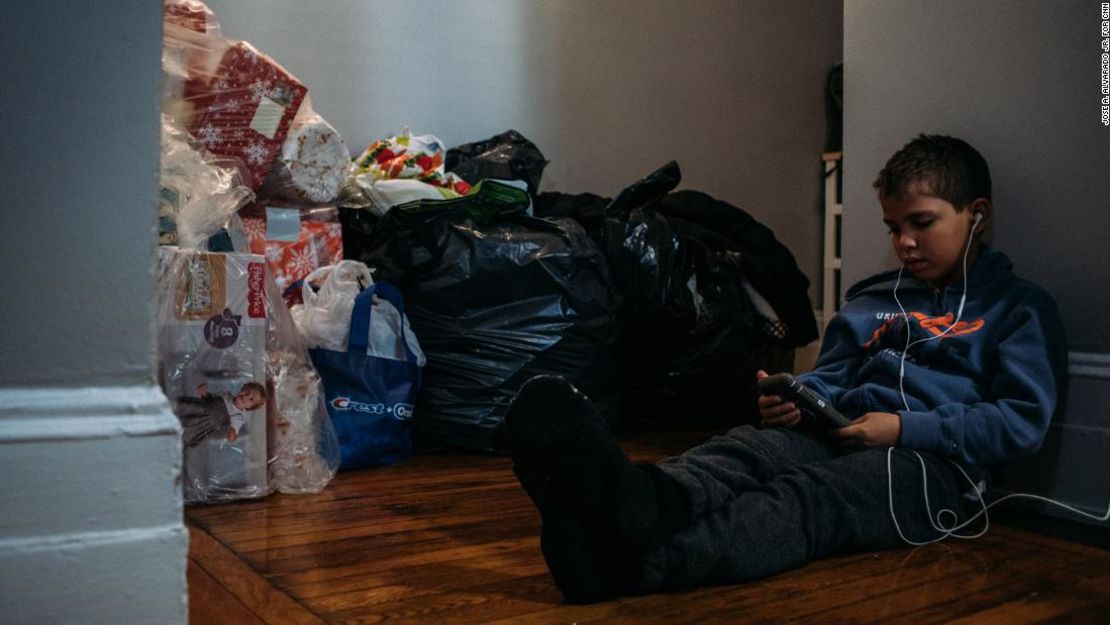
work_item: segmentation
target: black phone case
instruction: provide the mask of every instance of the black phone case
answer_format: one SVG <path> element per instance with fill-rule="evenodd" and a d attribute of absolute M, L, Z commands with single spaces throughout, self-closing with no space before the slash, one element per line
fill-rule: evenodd
<path fill-rule="evenodd" d="M 825 399 L 812 390 L 805 386 L 790 374 L 778 374 L 759 380 L 760 394 L 779 395 L 794 403 L 805 413 L 812 414 L 820 426 L 836 428 L 843 427 L 852 423 L 840 413 Z"/>

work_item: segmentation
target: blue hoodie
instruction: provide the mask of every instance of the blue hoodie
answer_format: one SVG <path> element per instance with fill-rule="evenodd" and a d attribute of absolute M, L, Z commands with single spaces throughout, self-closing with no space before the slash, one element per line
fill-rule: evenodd
<path fill-rule="evenodd" d="M 1004 254 L 984 248 L 969 271 L 967 300 L 958 326 L 938 339 L 912 345 L 905 360 L 904 390 L 909 409 L 905 409 L 899 389 L 899 362 L 906 343 L 906 322 L 892 294 L 898 271 L 883 273 L 854 285 L 847 293 L 845 307 L 829 322 L 815 370 L 798 377 L 803 383 L 827 398 L 846 416 L 853 419 L 872 411 L 899 413 L 901 420 L 900 446 L 927 451 L 982 467 L 1000 467 L 1040 448 L 1056 406 L 1058 391 L 1066 373 L 1066 342 L 1055 302 L 1043 289 L 1012 274 L 1012 263 Z M 955 319 L 963 287 L 963 276 L 940 292 L 905 271 L 897 294 L 910 318 L 911 342 L 942 333 Z"/>

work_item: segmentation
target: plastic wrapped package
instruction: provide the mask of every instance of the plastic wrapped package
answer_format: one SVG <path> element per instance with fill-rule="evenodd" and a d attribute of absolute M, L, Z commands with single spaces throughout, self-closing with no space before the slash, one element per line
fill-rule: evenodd
<path fill-rule="evenodd" d="M 221 27 L 213 11 L 205 4 L 199 0 L 164 0 L 163 5 L 164 22 L 172 23 L 196 32 L 216 36 L 221 36 Z"/>
<path fill-rule="evenodd" d="M 343 138 L 334 127 L 312 109 L 310 100 L 306 98 L 291 125 L 271 170 L 263 185 L 263 191 L 266 195 L 321 204 L 329 203 L 335 200 L 348 176 L 351 165 L 351 154 Z"/>
<path fill-rule="evenodd" d="M 168 116 L 163 113 L 161 142 L 159 232 L 160 242 L 164 244 L 178 244 L 187 249 L 200 249 L 208 238 L 220 230 L 231 216 L 254 198 L 254 193 L 240 182 L 237 170 L 194 144 L 189 134 Z"/>
<path fill-rule="evenodd" d="M 323 400 L 322 385 L 285 306 L 267 275 L 265 260 L 260 255 L 237 253 L 213 253 L 162 247 L 160 258 L 160 302 L 159 373 L 161 386 L 183 426 L 184 464 L 184 498 L 188 504 L 261 497 L 275 490 L 292 493 L 317 492 L 323 489 L 334 475 L 339 463 L 338 445 Z"/>
<path fill-rule="evenodd" d="M 375 268 L 375 278 L 395 284 L 405 296 L 407 313 L 428 360 L 415 420 L 417 433 L 425 442 L 486 451 L 503 450 L 495 434 L 508 404 L 523 383 L 536 374 L 564 374 L 593 399 L 606 419 L 617 420 L 619 398 L 616 312 L 617 302 L 603 255 L 577 223 L 569 219 L 539 219 L 525 213 L 531 197 L 521 189 L 487 180 L 466 196 L 453 200 L 427 201 L 395 207 L 379 219 L 364 210 L 342 210 L 346 254 Z"/>
<path fill-rule="evenodd" d="M 288 305 L 299 301 L 299 291 L 289 287 L 319 268 L 340 262 L 343 258 L 342 233 L 337 209 L 333 206 L 299 206 L 295 204 L 272 201 L 264 203 L 256 203 L 242 209 L 238 214 L 247 238 L 249 252 L 264 255 L 279 292 L 286 295 Z"/>
<path fill-rule="evenodd" d="M 535 144 L 515 130 L 509 130 L 488 139 L 451 148 L 446 152 L 445 169 L 473 185 L 484 179 L 521 180 L 527 183 L 529 192 L 535 195 L 538 190 L 543 171 L 548 162 Z"/>
<path fill-rule="evenodd" d="M 246 42 L 236 42 L 225 52 L 206 93 L 197 97 L 193 127 L 195 136 L 210 150 L 221 155 L 239 158 L 245 165 L 252 188 L 258 189 L 271 171 L 275 157 L 280 151 L 298 109 L 308 89 L 281 66 Z"/>
<path fill-rule="evenodd" d="M 184 74 L 179 88 L 165 86 L 163 109 L 171 115 L 211 152 L 237 161 L 245 183 L 257 191 L 270 174 L 308 90 L 300 81 L 271 58 L 245 42 L 225 39 L 207 32 L 199 32 L 175 22 L 171 15 L 163 23 L 164 66 L 168 66 L 167 75 L 178 71 Z"/>
<path fill-rule="evenodd" d="M 206 81 L 204 77 L 211 73 L 214 42 L 222 42 L 221 28 L 213 11 L 199 0 L 164 0 L 163 5 L 162 96 L 161 100 L 163 112 L 169 114 L 183 126 L 188 126 L 192 116 L 192 105 L 187 98 L 202 93 Z"/>
<path fill-rule="evenodd" d="M 190 503 L 261 497 L 272 490 L 268 477 L 267 403 L 274 391 L 267 381 L 267 317 L 265 287 L 265 263 L 263 257 L 249 254 L 219 254 L 162 247 L 160 257 L 160 317 L 159 350 L 160 384 L 182 424 L 184 451 L 184 500 Z"/>
<path fill-rule="evenodd" d="M 271 486 L 278 491 L 289 494 L 314 493 L 322 491 L 336 474 L 341 459 L 339 442 L 325 403 L 324 387 L 291 315 L 269 275 L 266 292 L 267 320 L 266 361 L 267 378 L 272 392 L 268 408 L 268 449 Z"/>
<path fill-rule="evenodd" d="M 170 39 L 163 48 L 162 65 L 163 74 L 162 95 L 163 111 L 172 114 L 182 105 L 186 92 L 195 92 L 199 78 L 192 78 L 190 69 L 203 67 L 208 52 L 204 47 L 197 45 L 169 45 L 174 40 Z M 163 22 L 177 27 L 219 39 L 221 34 L 220 25 L 211 9 L 198 0 L 165 0 L 163 4 Z"/>

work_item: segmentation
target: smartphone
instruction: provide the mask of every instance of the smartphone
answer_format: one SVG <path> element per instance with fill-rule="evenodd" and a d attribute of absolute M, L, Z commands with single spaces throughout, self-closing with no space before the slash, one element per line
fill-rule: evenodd
<path fill-rule="evenodd" d="M 838 412 L 827 400 L 805 386 L 790 374 L 786 373 L 780 373 L 758 380 L 758 387 L 760 394 L 781 396 L 786 401 L 794 402 L 797 407 L 817 420 L 819 426 L 839 428 L 848 425 L 852 422 Z"/>

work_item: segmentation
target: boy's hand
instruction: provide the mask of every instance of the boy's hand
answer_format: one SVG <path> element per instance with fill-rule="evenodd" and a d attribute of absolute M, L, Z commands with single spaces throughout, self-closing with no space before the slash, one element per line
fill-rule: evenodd
<path fill-rule="evenodd" d="M 227 440 L 230 444 L 236 442 L 238 438 L 238 434 L 233 427 L 229 427 L 227 436 Z"/>
<path fill-rule="evenodd" d="M 890 447 L 896 445 L 900 436 L 901 424 L 900 416 L 894 413 L 876 412 L 870 412 L 863 415 L 847 426 L 835 430 L 830 434 L 845 444 L 852 446 L 865 447 Z"/>
<path fill-rule="evenodd" d="M 762 425 L 769 426 L 793 427 L 801 421 L 801 411 L 791 402 L 784 402 L 780 396 L 774 395 L 759 395 L 758 404 Z M 757 374 L 757 380 L 769 377 L 765 371 L 759 370 Z"/>

